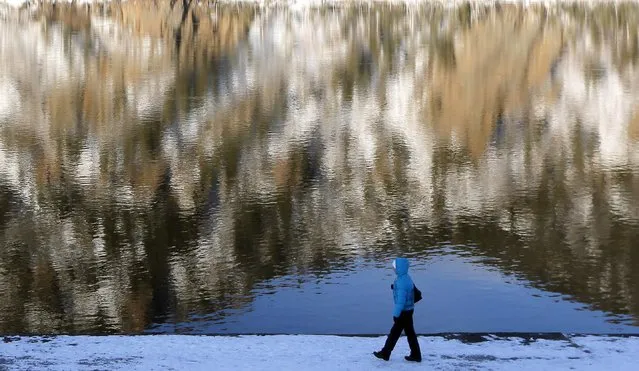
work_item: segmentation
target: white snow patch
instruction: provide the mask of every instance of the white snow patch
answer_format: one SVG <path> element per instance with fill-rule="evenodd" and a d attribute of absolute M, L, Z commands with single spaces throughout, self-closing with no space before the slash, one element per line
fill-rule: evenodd
<path fill-rule="evenodd" d="M 53 338 L 25 337 L 18 339 L 5 338 L 5 343 L 0 343 L 0 362 L 13 370 L 37 369 L 58 370 L 110 369 L 143 370 L 187 369 L 194 370 L 226 369 L 231 370 L 370 370 L 376 369 L 413 370 L 417 367 L 402 358 L 409 351 L 404 337 L 400 340 L 389 362 L 376 359 L 370 354 L 383 346 L 384 337 L 350 337 L 303 335 L 244 336 L 232 337 L 173 335 L 156 335 L 152 336 L 61 336 Z M 530 370 L 550 369 L 555 370 L 571 369 L 588 370 L 636 370 L 635 350 L 639 347 L 639 337 L 574 336 L 569 340 L 538 340 L 526 343 L 520 338 L 497 338 L 483 342 L 467 344 L 437 336 L 419 338 L 424 360 L 419 369 L 451 370 L 455 369 Z"/>

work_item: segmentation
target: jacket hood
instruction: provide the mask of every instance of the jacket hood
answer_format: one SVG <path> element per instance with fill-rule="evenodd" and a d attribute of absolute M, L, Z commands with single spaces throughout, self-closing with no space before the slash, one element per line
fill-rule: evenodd
<path fill-rule="evenodd" d="M 404 275 L 408 273 L 409 265 L 410 265 L 408 259 L 404 258 L 396 258 L 394 261 L 395 270 L 397 275 Z"/>

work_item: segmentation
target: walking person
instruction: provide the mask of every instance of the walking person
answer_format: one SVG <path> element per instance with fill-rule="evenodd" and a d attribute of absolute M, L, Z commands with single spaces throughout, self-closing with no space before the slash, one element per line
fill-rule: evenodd
<path fill-rule="evenodd" d="M 408 259 L 404 258 L 398 258 L 393 261 L 393 266 L 397 277 L 391 287 L 393 291 L 394 303 L 393 319 L 394 323 L 392 327 L 382 350 L 372 353 L 378 358 L 388 361 L 393 350 L 402 332 L 405 332 L 410 349 L 410 354 L 404 358 L 408 361 L 417 362 L 421 362 L 421 353 L 413 323 L 413 315 L 415 299 L 415 293 L 418 292 L 411 278 L 408 273 L 409 265 Z M 421 299 L 420 296 L 417 300 Z"/>

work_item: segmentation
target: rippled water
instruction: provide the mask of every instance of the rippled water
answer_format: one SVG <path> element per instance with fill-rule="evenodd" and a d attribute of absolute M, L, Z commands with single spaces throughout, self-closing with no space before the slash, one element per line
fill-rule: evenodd
<path fill-rule="evenodd" d="M 417 332 L 490 331 L 638 332 L 639 312 L 639 6 L 633 4 L 590 6 L 414 6 L 356 5 L 326 8 L 181 7 L 132 0 L 119 4 L 0 11 L 0 333 L 190 332 L 195 333 L 384 333 L 391 322 L 391 256 L 410 256 L 414 264 L 413 277 L 426 296 L 415 312 Z"/>

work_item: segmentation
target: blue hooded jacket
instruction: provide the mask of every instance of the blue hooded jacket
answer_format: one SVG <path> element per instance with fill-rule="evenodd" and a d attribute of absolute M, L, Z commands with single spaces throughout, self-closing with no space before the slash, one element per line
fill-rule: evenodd
<path fill-rule="evenodd" d="M 394 304 L 393 317 L 399 317 L 402 311 L 414 310 L 414 292 L 413 290 L 414 284 L 410 276 L 408 275 L 409 263 L 408 259 L 404 258 L 397 258 L 395 261 L 395 270 L 397 277 L 394 282 L 393 287 Z"/>

